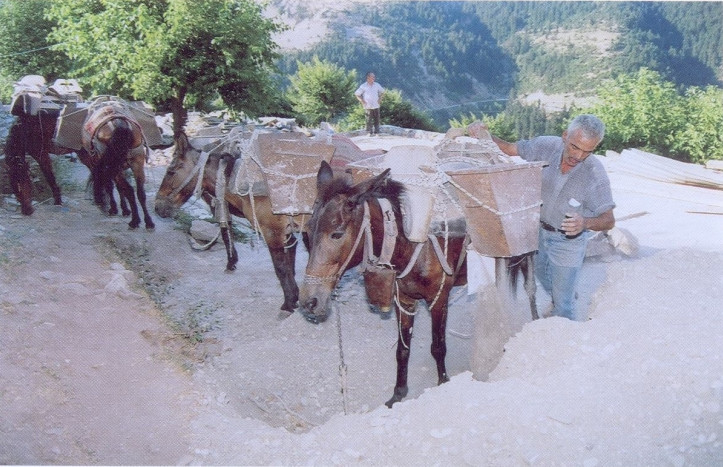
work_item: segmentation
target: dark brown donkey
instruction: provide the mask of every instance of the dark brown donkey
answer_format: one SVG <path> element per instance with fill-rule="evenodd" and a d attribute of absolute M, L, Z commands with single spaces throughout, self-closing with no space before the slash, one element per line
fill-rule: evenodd
<path fill-rule="evenodd" d="M 31 215 L 34 210 L 32 206 L 33 190 L 29 167 L 25 155 L 30 155 L 37 163 L 52 192 L 55 205 L 62 205 L 61 191 L 54 174 L 50 153 L 60 155 L 75 152 L 75 150 L 57 146 L 53 141 L 60 109 L 43 108 L 31 113 L 30 95 L 21 94 L 14 100 L 11 112 L 17 119 L 10 128 L 5 148 L 6 161 L 10 183 L 20 205 L 22 214 Z"/>
<path fill-rule="evenodd" d="M 76 153 L 80 161 L 92 171 L 96 161 L 84 148 L 67 148 L 56 143 L 55 138 L 59 117 L 62 110 L 54 108 L 41 108 L 35 114 L 28 111 L 31 107 L 29 95 L 21 94 L 15 99 L 11 111 L 17 118 L 10 129 L 5 148 L 6 162 L 8 169 L 9 180 L 16 198 L 20 204 L 22 214 L 30 215 L 35 211 L 32 206 L 33 192 L 33 187 L 26 155 L 30 155 L 37 163 L 53 194 L 54 205 L 62 205 L 61 190 L 55 176 L 50 154 L 61 155 L 65 154 Z M 127 216 L 131 213 L 126 200 L 121 193 L 120 204 L 123 216 Z M 114 215 L 118 213 L 118 209 L 115 199 L 111 196 L 109 200 L 110 205 L 109 214 Z"/>
<path fill-rule="evenodd" d="M 393 280 L 394 301 L 399 328 L 396 356 L 397 374 L 393 396 L 385 404 L 390 407 L 408 394 L 407 377 L 416 302 L 421 299 L 427 303 L 432 319 L 432 338 L 431 353 L 437 363 L 438 385 L 448 381 L 445 359 L 446 353 L 446 326 L 449 296 L 452 287 L 466 284 L 466 228 L 448 238 L 446 258 L 438 252 L 445 249 L 435 247 L 433 238 L 421 244 L 410 241 L 404 236 L 400 203 L 403 186 L 390 178 L 388 169 L 379 175 L 353 185 L 342 179 L 333 178 L 329 165 L 322 163 L 317 179 L 317 201 L 307 227 L 310 253 L 300 297 L 301 311 L 309 321 L 316 323 L 326 320 L 330 313 L 332 292 L 345 271 L 361 263 L 365 256 L 378 258 L 384 249 L 384 237 L 393 232 L 397 232 L 390 263 L 391 268 L 399 273 Z M 380 273 L 364 274 L 369 301 L 379 300 L 379 287 L 369 288 L 370 279 L 379 282 Z M 517 268 L 500 267 L 498 277 L 517 272 Z M 363 252 L 370 239 L 374 255 Z M 437 237 L 438 246 L 444 245 L 444 237 Z M 379 200 L 388 200 L 388 204 L 381 205 Z M 388 296 L 380 301 L 389 300 Z"/>
<path fill-rule="evenodd" d="M 145 181 L 145 164 L 149 150 L 141 127 L 124 102 L 117 100 L 97 101 L 89 108 L 82 132 L 82 142 L 84 150 L 89 154 L 93 165 L 91 171 L 93 178 L 94 203 L 105 213 L 112 214 L 114 181 L 122 197 L 127 199 L 131 212 L 130 229 L 138 228 L 141 220 L 135 196 L 143 211 L 146 229 L 153 230 L 155 226 L 146 206 Z M 135 194 L 133 187 L 122 174 L 128 167 L 132 172 L 135 182 Z"/>

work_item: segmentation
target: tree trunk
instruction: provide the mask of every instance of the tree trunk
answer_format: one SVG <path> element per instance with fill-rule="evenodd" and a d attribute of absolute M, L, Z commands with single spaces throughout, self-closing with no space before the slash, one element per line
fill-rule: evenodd
<path fill-rule="evenodd" d="M 173 129 L 174 139 L 178 137 L 183 131 L 187 122 L 187 110 L 184 108 L 183 103 L 185 95 L 185 90 L 178 90 L 178 96 L 171 99 L 171 106 L 173 118 Z"/>

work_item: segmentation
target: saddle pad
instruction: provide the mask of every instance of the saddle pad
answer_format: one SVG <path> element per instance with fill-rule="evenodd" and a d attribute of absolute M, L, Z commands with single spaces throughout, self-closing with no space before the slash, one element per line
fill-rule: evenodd
<path fill-rule="evenodd" d="M 368 158 L 348 166 L 352 169 L 352 176 L 355 183 L 372 176 L 377 175 L 389 168 L 391 178 L 404 184 L 405 190 L 400 200 L 400 204 L 404 234 L 410 240 L 414 242 L 425 242 L 427 238 L 437 198 L 437 193 L 440 183 L 437 179 L 435 165 L 437 158 L 432 147 L 419 145 L 403 145 L 393 147 L 385 154 Z"/>
<path fill-rule="evenodd" d="M 103 125 L 114 118 L 122 118 L 134 125 L 138 125 L 131 113 L 128 111 L 127 107 L 116 101 L 108 101 L 98 104 L 91 105 L 87 112 L 87 116 L 82 128 L 81 137 L 83 145 L 87 150 L 92 151 L 97 130 Z"/>

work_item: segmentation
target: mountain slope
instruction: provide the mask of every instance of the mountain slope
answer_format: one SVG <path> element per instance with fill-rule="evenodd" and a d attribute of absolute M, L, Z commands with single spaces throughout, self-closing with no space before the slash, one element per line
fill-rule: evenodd
<path fill-rule="evenodd" d="M 267 13 L 288 25 L 289 29 L 276 38 L 285 57 L 278 63 L 284 75 L 295 74 L 297 60 L 307 62 L 315 55 L 363 75 L 368 70 L 374 70 L 383 86 L 402 90 L 404 97 L 420 108 L 431 112 L 438 121 L 461 113 L 489 111 L 505 98 L 538 92 L 590 95 L 601 81 L 621 73 L 633 72 L 644 66 L 662 73 L 666 78 L 683 85 L 721 84 L 723 80 L 723 26 L 713 18 L 723 17 L 723 2 L 507 2 L 379 2 L 343 0 L 337 1 L 324 0 L 310 4 L 296 0 L 273 0 Z"/>

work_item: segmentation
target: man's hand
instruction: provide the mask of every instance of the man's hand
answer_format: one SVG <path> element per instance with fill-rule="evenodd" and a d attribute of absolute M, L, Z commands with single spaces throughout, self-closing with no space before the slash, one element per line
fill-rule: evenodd
<path fill-rule="evenodd" d="M 582 232 L 585 228 L 585 219 L 581 215 L 577 213 L 570 214 L 571 217 L 566 217 L 563 221 L 561 225 L 561 229 L 569 236 L 574 236 Z"/>
<path fill-rule="evenodd" d="M 475 121 L 467 126 L 467 134 L 473 138 L 482 139 L 492 139 L 488 126 L 484 122 L 480 121 Z"/>

